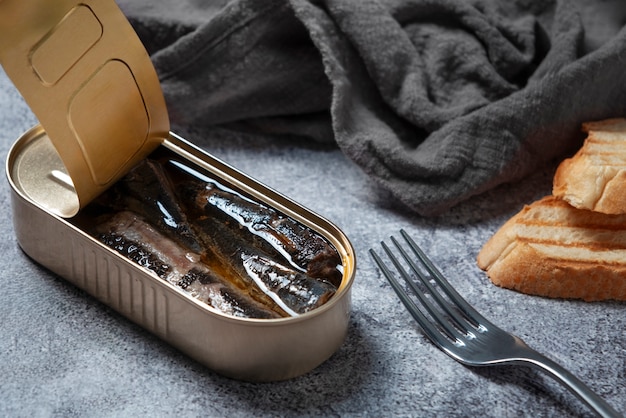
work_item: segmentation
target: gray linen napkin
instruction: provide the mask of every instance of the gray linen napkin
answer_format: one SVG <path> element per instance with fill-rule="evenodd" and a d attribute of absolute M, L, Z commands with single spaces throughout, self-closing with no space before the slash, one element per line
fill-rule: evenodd
<path fill-rule="evenodd" d="M 317 141 L 333 141 L 375 181 L 411 209 L 422 215 L 436 215 L 460 202 L 503 183 L 519 180 L 541 167 L 574 151 L 581 142 L 580 124 L 585 121 L 626 116 L 626 16 L 626 3 L 620 0 L 595 1 L 573 0 L 218 0 L 118 0 L 149 51 L 161 79 L 172 121 L 178 125 L 224 125 L 266 133 L 304 136 Z"/>

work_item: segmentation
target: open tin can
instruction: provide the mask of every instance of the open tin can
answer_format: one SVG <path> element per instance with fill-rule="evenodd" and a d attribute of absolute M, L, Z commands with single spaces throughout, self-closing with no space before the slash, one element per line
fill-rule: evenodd
<path fill-rule="evenodd" d="M 11 197 L 15 232 L 20 247 L 34 260 L 216 372 L 234 378 L 251 381 L 271 381 L 288 379 L 308 372 L 329 358 L 344 342 L 350 317 L 350 293 L 356 268 L 353 248 L 344 234 L 333 224 L 170 132 L 166 108 L 155 71 L 136 35 L 113 0 L 1 0 L 0 5 L 0 62 L 41 123 L 20 137 L 9 152 L 5 171 L 12 190 Z M 339 275 L 329 299 L 313 309 L 282 317 L 265 319 L 227 314 L 184 291 L 187 281 L 181 287 L 123 255 L 96 237 L 91 229 L 95 218 L 83 216 L 103 194 L 116 187 L 134 167 L 156 154 L 170 156 L 188 169 L 294 222 L 321 238 L 336 252 Z"/>
<path fill-rule="evenodd" d="M 43 194 L 59 194 L 53 189 L 64 186 L 58 178 L 64 167 L 44 130 L 39 125 L 26 133 L 13 145 L 7 160 L 7 175 L 11 186 L 14 227 L 19 246 L 34 260 L 88 293 L 193 358 L 219 373 L 234 378 L 251 381 L 270 381 L 288 379 L 308 372 L 329 358 L 344 341 L 350 317 L 350 291 L 356 269 L 353 248 L 345 235 L 333 224 L 199 149 L 173 133 L 161 146 L 221 182 L 254 197 L 258 201 L 297 220 L 326 238 L 338 251 L 342 260 L 343 279 L 335 295 L 322 306 L 299 316 L 276 319 L 237 318 L 223 314 L 186 294 L 148 270 L 132 262 L 106 246 L 68 219 L 55 215 L 36 200 Z"/>

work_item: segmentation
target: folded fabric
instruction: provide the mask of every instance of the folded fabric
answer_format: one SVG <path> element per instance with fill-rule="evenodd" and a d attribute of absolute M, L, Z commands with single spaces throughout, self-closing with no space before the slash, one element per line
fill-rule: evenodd
<path fill-rule="evenodd" d="M 422 215 L 437 215 L 460 202 L 496 186 L 523 178 L 552 160 L 573 152 L 581 143 L 581 122 L 626 115 L 626 16 L 626 3 L 620 0 L 591 1 L 579 0 L 234 0 L 230 1 L 162 0 L 118 0 L 149 51 L 161 80 L 173 123 L 191 125 L 229 124 L 266 133 L 306 136 L 318 141 L 333 141 L 375 181 L 411 209 Z"/>

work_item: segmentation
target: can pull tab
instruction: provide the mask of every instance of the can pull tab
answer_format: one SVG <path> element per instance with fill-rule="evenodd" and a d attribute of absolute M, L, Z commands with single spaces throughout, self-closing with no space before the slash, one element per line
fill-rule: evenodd
<path fill-rule="evenodd" d="M 57 205 L 51 202 L 48 209 L 63 217 L 71 217 L 116 181 L 153 150 L 169 135 L 169 118 L 158 78 L 147 53 L 130 24 L 113 0 L 0 0 L 0 63 L 41 123 L 63 163 L 76 196 L 76 202 Z"/>

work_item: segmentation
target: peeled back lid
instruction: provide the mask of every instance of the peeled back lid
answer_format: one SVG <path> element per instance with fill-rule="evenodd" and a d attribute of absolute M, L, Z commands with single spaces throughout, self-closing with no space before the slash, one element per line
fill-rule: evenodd
<path fill-rule="evenodd" d="M 113 0 L 0 0 L 0 63 L 41 123 L 67 171 L 75 202 L 56 201 L 53 195 L 48 202 L 37 202 L 61 217 L 71 217 L 116 181 L 153 150 L 168 136 L 169 122 L 165 103 L 158 78 L 148 55 L 133 29 Z"/>

